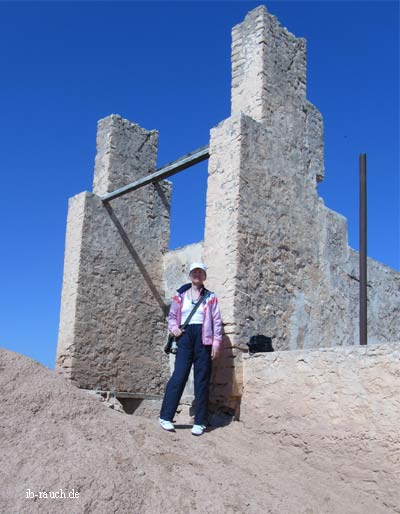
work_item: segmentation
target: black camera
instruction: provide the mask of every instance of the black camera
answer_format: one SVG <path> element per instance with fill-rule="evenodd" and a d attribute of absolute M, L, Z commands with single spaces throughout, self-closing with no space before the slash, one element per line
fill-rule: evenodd
<path fill-rule="evenodd" d="M 167 343 L 165 344 L 164 348 L 164 352 L 167 354 L 171 353 L 176 355 L 178 347 L 176 337 L 172 334 L 169 334 Z"/>

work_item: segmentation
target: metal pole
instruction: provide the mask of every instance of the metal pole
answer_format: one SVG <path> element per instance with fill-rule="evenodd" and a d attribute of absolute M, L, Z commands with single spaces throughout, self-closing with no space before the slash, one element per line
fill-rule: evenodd
<path fill-rule="evenodd" d="M 367 345 L 367 196 L 366 173 L 366 153 L 360 154 L 359 161 L 360 191 L 360 240 L 359 263 L 359 269 L 360 279 L 359 283 L 360 291 L 360 314 L 359 318 L 360 324 L 359 328 L 360 340 L 360 345 Z"/>

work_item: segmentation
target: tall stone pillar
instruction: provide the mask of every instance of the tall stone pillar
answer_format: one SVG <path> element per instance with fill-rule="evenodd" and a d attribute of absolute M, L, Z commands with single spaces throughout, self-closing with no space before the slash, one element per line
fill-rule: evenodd
<path fill-rule="evenodd" d="M 300 260 L 315 259 L 315 241 L 309 237 L 304 244 L 302 255 L 296 249 L 300 228 L 304 233 L 307 222 L 313 216 L 295 208 L 300 199 L 306 204 L 317 203 L 316 183 L 323 175 L 322 119 L 319 113 L 305 98 L 306 72 L 305 41 L 292 36 L 263 6 L 248 13 L 243 23 L 232 29 L 232 116 L 212 131 L 211 136 L 205 240 L 205 258 L 209 265 L 209 281 L 216 284 L 216 289 L 220 297 L 226 333 L 224 357 L 219 363 L 214 379 L 214 396 L 217 402 L 227 396 L 233 399 L 240 397 L 241 379 L 240 350 L 234 347 L 245 345 L 250 336 L 260 334 L 272 337 L 276 346 L 285 347 L 288 327 L 287 317 Z M 303 188 L 304 182 L 308 182 L 312 187 Z"/>
<path fill-rule="evenodd" d="M 84 192 L 70 199 L 68 216 L 60 325 L 56 367 L 68 378 L 83 388 L 159 394 L 169 373 L 167 362 L 161 348 L 165 335 L 165 309 L 162 286 L 162 273 L 163 253 L 168 250 L 170 187 L 166 182 L 147 186 L 104 204 L 99 197 L 154 171 L 156 162 L 158 135 L 156 131 L 148 131 L 115 115 L 99 121 L 98 128 L 93 193 Z"/>

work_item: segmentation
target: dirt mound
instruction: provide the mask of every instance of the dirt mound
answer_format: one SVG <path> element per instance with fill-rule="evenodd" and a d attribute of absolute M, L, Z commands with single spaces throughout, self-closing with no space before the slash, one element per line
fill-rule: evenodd
<path fill-rule="evenodd" d="M 378 481 L 373 472 L 351 477 L 352 452 L 356 449 L 357 438 L 327 442 L 322 436 L 311 438 L 308 445 L 303 444 L 294 430 L 295 437 L 291 437 L 287 427 L 285 434 L 269 431 L 261 419 L 250 424 L 235 422 L 226 427 L 210 431 L 199 438 L 192 437 L 189 427 L 183 427 L 172 434 L 161 431 L 156 421 L 107 409 L 100 401 L 75 388 L 55 373 L 27 357 L 0 349 L 0 388 L 2 395 L 0 407 L 0 511 L 5 514 L 40 513 L 96 514 L 197 513 L 317 514 L 382 513 L 398 512 L 391 485 L 386 492 L 384 480 Z M 66 498 L 26 497 L 40 492 L 65 494 Z M 367 462 L 373 447 L 367 447 L 363 459 Z M 393 470 L 389 458 L 386 470 L 388 474 Z M 72 492 L 79 497 L 67 497 Z"/>

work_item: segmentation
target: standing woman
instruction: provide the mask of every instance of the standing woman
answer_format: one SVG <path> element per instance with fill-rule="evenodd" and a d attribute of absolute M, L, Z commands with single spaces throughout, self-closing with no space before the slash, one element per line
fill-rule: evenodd
<path fill-rule="evenodd" d="M 204 287 L 204 282 L 206 278 L 206 266 L 200 262 L 195 262 L 190 265 L 189 277 L 191 282 L 180 287 L 173 298 L 168 319 L 168 326 L 169 332 L 179 339 L 174 371 L 167 385 L 160 415 L 159 422 L 162 428 L 169 431 L 174 431 L 173 419 L 190 373 L 191 365 L 194 364 L 195 418 L 192 430 L 192 435 L 202 435 L 206 427 L 208 414 L 208 401 L 209 383 L 211 372 L 211 362 L 219 355 L 222 339 L 222 322 L 217 298 L 215 294 Z M 203 298 L 199 306 L 183 331 L 180 328 L 184 323 L 201 297 Z"/>

